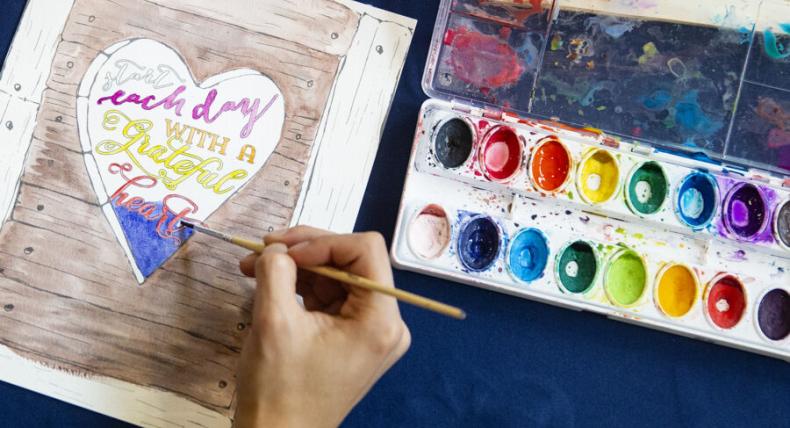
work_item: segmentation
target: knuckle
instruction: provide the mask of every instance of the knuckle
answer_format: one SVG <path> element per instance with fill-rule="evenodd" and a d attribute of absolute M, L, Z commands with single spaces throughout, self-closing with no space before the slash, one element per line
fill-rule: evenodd
<path fill-rule="evenodd" d="M 392 352 L 399 344 L 403 335 L 405 325 L 401 322 L 396 322 L 394 323 L 388 323 L 378 329 L 374 340 L 372 344 L 374 352 L 379 355 L 386 355 Z"/>
<path fill-rule="evenodd" d="M 378 232 L 363 232 L 362 235 L 362 240 L 368 249 L 374 251 L 379 251 L 383 250 L 386 251 L 386 243 L 384 238 L 382 234 Z"/>
<path fill-rule="evenodd" d="M 283 331 L 287 328 L 288 322 L 288 318 L 283 311 L 280 310 L 275 307 L 272 307 L 262 313 L 260 318 L 261 324 L 259 327 L 261 335 L 265 337 L 277 332 Z"/>
<path fill-rule="evenodd" d="M 259 273 L 269 271 L 276 271 L 290 268 L 289 267 L 292 262 L 287 254 L 281 253 L 264 253 L 259 256 L 255 264 L 256 273 Z"/>
<path fill-rule="evenodd" d="M 298 225 L 289 229 L 290 233 L 299 235 L 310 232 L 314 229 L 313 228 L 308 226 L 302 225 Z"/>

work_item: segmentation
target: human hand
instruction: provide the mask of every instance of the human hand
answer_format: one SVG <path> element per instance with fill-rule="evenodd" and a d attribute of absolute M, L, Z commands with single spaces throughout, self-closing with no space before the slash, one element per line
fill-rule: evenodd
<path fill-rule="evenodd" d="M 270 427 L 336 427 L 379 379 L 409 348 L 411 336 L 400 315 L 396 300 L 392 297 L 347 285 L 304 271 L 297 272 L 297 266 L 330 265 L 394 287 L 387 250 L 380 233 L 340 235 L 308 227 L 300 226 L 265 236 L 266 247 L 261 255 L 251 254 L 241 261 L 240 268 L 245 275 L 255 276 L 257 285 L 253 309 L 252 324 L 244 345 L 239 368 L 235 425 L 239 427 L 263 426 Z M 304 308 L 297 302 L 295 292 L 303 297 Z"/>

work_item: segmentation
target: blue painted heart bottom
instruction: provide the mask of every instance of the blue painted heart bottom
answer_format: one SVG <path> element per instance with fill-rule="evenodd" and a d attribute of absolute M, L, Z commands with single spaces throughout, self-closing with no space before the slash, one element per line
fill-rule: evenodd
<path fill-rule="evenodd" d="M 172 237 L 163 238 L 158 231 L 159 219 L 153 220 L 148 219 L 137 211 L 130 210 L 123 205 L 117 206 L 113 203 L 112 205 L 128 243 L 136 265 L 143 276 L 148 277 L 173 254 L 185 240 L 192 235 L 193 230 L 184 228 L 174 233 Z M 160 213 L 164 210 L 162 202 L 153 202 L 156 206 L 156 212 Z M 169 222 L 168 218 L 163 224 L 162 229 Z M 164 212 L 165 217 L 171 215 Z"/>

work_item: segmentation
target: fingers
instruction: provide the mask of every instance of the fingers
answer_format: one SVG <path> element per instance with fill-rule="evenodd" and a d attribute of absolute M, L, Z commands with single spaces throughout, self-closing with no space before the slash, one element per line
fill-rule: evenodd
<path fill-rule="evenodd" d="M 289 248 L 289 253 L 297 265 L 305 267 L 312 266 L 329 265 L 337 267 L 378 282 L 386 286 L 393 286 L 392 274 L 387 251 L 383 238 L 377 233 L 362 233 L 350 235 L 324 235 L 295 245 Z M 379 315 L 384 318 L 395 316 L 400 317 L 395 298 L 378 293 L 374 293 L 359 287 L 349 286 L 348 291 L 349 297 L 344 308 L 348 307 L 349 313 L 340 312 L 345 315 L 353 315 L 360 311 Z"/>
<path fill-rule="evenodd" d="M 251 253 L 241 260 L 239 264 L 240 270 L 243 274 L 249 277 L 255 277 L 255 264 L 257 259 L 259 255 L 255 253 Z"/>
<path fill-rule="evenodd" d="M 253 324 L 275 328 L 303 311 L 295 299 L 295 291 L 297 275 L 297 268 L 292 258 L 287 255 L 287 246 L 280 244 L 274 244 L 266 247 L 255 262 L 256 291 L 253 309 Z"/>
<path fill-rule="evenodd" d="M 266 244 L 281 243 L 289 247 L 298 243 L 315 238 L 332 234 L 328 231 L 307 226 L 295 226 L 295 227 L 273 232 L 265 235 L 263 239 Z M 258 257 L 254 252 L 242 259 L 239 264 L 240 270 L 246 276 L 251 277 L 255 277 L 255 263 Z"/>
<path fill-rule="evenodd" d="M 323 236 L 332 235 L 332 232 L 307 226 L 300 225 L 292 228 L 274 232 L 269 234 L 264 237 L 264 242 L 268 244 L 276 242 L 283 243 L 289 247 L 302 242 L 310 240 Z"/>
<path fill-rule="evenodd" d="M 269 247 L 278 244 L 289 247 L 288 253 L 297 266 L 309 266 L 332 265 L 388 286 L 393 286 L 392 275 L 387 249 L 383 238 L 379 233 L 371 232 L 347 235 L 340 235 L 307 226 L 298 226 L 293 228 L 268 234 L 263 238 Z M 350 313 L 367 312 L 377 313 L 384 319 L 394 316 L 400 317 L 395 298 L 356 287 L 334 286 L 315 286 L 321 282 L 314 277 L 309 285 L 300 285 L 298 290 L 305 300 L 305 307 L 309 310 L 321 310 L 326 312 L 329 307 L 334 310 L 345 309 Z M 254 276 L 260 259 L 252 253 L 240 262 L 240 270 L 247 276 Z M 346 300 L 346 295 L 352 298 Z"/>
<path fill-rule="evenodd" d="M 345 235 L 325 235 L 299 243 L 289 248 L 289 254 L 299 266 L 310 266 L 331 265 L 368 278 L 386 285 L 392 285 L 392 275 L 387 251 L 383 237 L 375 231 L 357 234 Z"/>

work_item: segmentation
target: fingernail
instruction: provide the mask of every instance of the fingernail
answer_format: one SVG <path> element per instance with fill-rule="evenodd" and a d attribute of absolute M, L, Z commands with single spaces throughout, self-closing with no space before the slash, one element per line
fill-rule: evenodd
<path fill-rule="evenodd" d="M 279 243 L 275 243 L 273 244 L 268 245 L 263 249 L 262 253 L 286 253 L 288 252 L 288 248 L 285 244 Z"/>

